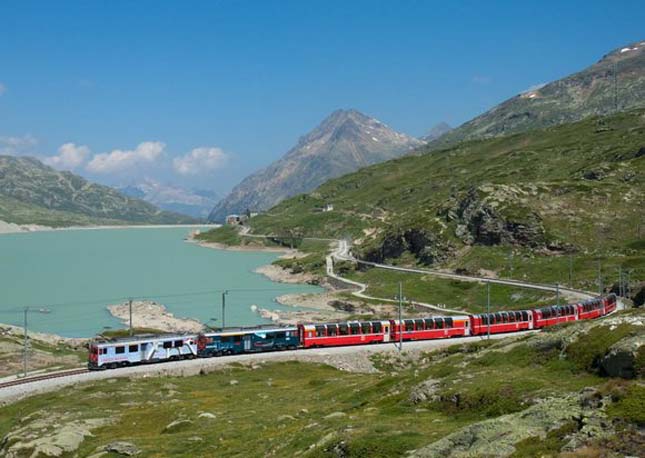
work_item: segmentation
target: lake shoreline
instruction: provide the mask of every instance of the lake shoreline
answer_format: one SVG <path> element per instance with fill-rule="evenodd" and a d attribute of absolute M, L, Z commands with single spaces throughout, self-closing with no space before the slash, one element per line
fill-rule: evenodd
<path fill-rule="evenodd" d="M 63 231 L 95 230 L 114 229 L 145 229 L 168 228 L 197 228 L 201 227 L 216 228 L 222 225 L 209 223 L 199 224 L 176 224 L 178 225 L 166 224 L 155 225 L 147 224 L 101 225 L 79 226 L 74 226 L 54 227 L 30 223 L 22 224 L 12 223 L 0 220 L 0 235 L 5 234 L 28 233 L 40 232 Z"/>

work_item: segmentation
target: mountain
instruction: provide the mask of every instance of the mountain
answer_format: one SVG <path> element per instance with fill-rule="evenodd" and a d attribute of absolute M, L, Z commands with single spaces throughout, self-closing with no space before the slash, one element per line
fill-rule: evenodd
<path fill-rule="evenodd" d="M 539 85 L 509 99 L 433 141 L 431 146 L 435 149 L 451 146 L 465 140 L 486 138 L 556 125 L 580 120 L 593 115 L 606 115 L 618 111 L 645 106 L 645 41 L 641 41 L 617 49 L 604 56 L 595 64 L 579 72 L 550 83 Z"/>
<path fill-rule="evenodd" d="M 445 134 L 453 130 L 451 126 L 445 122 L 440 122 L 430 129 L 427 134 L 423 137 L 421 139 L 428 142 L 435 140 L 439 138 Z"/>
<path fill-rule="evenodd" d="M 220 198 L 214 191 L 204 190 L 194 190 L 172 185 L 164 185 L 152 180 L 145 180 L 144 182 L 119 188 L 117 189 L 127 196 L 142 199 L 162 209 L 191 216 L 191 217 L 201 219 L 206 219 L 210 211 Z"/>
<path fill-rule="evenodd" d="M 195 222 L 193 218 L 160 210 L 151 204 L 135 198 L 128 197 L 109 187 L 93 183 L 69 172 L 60 172 L 33 158 L 26 157 L 0 156 L 0 220 L 21 224 L 39 224 L 51 226 L 85 225 L 90 224 L 121 224 L 130 223 L 165 224 L 188 223 Z"/>
<path fill-rule="evenodd" d="M 525 275 L 534 280 L 552 284 L 565 281 L 569 266 L 566 254 L 575 254 L 575 278 L 580 288 L 596 290 L 593 281 L 598 260 L 602 260 L 603 271 L 612 276 L 620 265 L 633 270 L 633 278 L 645 278 L 645 249 L 642 213 L 645 200 L 645 111 L 644 107 L 605 117 L 592 117 L 577 122 L 490 139 L 469 141 L 445 150 L 428 150 L 428 146 L 420 148 L 415 154 L 368 167 L 327 182 L 311 193 L 288 199 L 251 221 L 252 232 L 259 234 L 285 234 L 293 232 L 306 236 L 327 238 L 352 237 L 355 253 L 368 260 L 378 261 L 416 263 L 478 272 L 479 268 L 504 270 L 511 252 L 518 256 L 514 271 L 504 271 L 501 275 Z M 333 204 L 333 211 L 321 212 L 316 210 L 326 203 Z"/>
<path fill-rule="evenodd" d="M 222 221 L 227 214 L 243 212 L 247 209 L 263 211 L 275 205 L 286 198 L 312 190 L 329 179 L 334 178 L 367 166 L 401 156 L 424 144 L 424 142 L 393 130 L 381 122 L 354 110 L 336 110 L 317 127 L 299 140 L 298 144 L 280 159 L 267 167 L 249 176 L 236 186 L 229 195 L 215 206 L 209 217 L 210 221 Z"/>

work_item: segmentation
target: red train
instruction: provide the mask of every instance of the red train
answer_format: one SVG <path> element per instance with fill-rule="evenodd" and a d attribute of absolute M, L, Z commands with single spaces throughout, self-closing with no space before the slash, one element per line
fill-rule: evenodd
<path fill-rule="evenodd" d="M 317 324 L 304 324 L 298 326 L 300 346 L 304 348 L 369 344 L 403 340 L 424 340 L 481 335 L 513 332 L 541 328 L 570 321 L 596 318 L 612 312 L 616 307 L 616 296 L 612 294 L 606 297 L 591 299 L 580 303 L 545 307 L 537 309 L 499 312 L 475 315 L 396 320 L 389 320 Z"/>

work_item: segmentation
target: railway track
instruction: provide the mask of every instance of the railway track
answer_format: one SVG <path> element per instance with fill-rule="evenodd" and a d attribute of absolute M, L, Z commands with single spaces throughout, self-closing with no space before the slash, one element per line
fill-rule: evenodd
<path fill-rule="evenodd" d="M 0 383 L 0 389 L 15 386 L 26 384 L 39 381 L 57 378 L 61 378 L 74 375 L 79 375 L 84 374 L 89 372 L 88 368 L 81 368 L 64 371 L 55 372 L 38 375 L 25 378 L 19 378 L 9 381 Z"/>

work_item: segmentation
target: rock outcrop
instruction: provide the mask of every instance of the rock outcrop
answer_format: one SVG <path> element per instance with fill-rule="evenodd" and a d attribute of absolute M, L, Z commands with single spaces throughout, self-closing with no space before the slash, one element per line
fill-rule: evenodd
<path fill-rule="evenodd" d="M 442 239 L 429 230 L 418 228 L 413 228 L 405 230 L 387 233 L 375 247 L 368 250 L 362 254 L 362 258 L 367 261 L 381 263 L 388 259 L 397 258 L 406 252 L 413 254 L 418 261 L 426 265 L 431 265 L 448 259 L 454 251 L 454 247 L 448 242 Z"/>
<path fill-rule="evenodd" d="M 608 353 L 604 356 L 600 362 L 600 367 L 603 373 L 610 377 L 633 378 L 640 374 L 636 373 L 645 369 L 638 367 L 637 362 L 639 355 L 639 351 L 643 351 L 642 349 L 645 339 L 645 335 L 638 335 L 630 338 L 621 340 L 611 347 Z"/>

